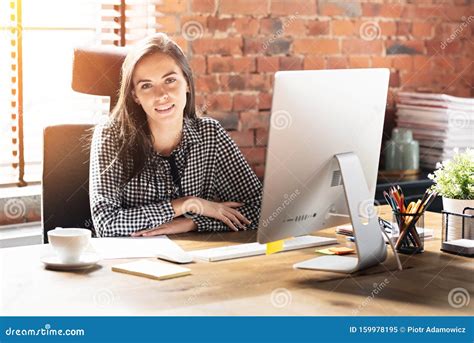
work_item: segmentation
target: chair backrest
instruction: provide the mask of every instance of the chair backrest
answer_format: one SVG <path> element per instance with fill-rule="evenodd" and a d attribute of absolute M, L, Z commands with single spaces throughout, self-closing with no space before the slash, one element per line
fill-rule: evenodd
<path fill-rule="evenodd" d="M 66 227 L 89 228 L 95 233 L 91 217 L 89 198 L 89 158 L 91 130 L 93 125 L 72 125 L 60 125 L 47 127 L 44 131 L 42 191 L 42 212 L 43 242 L 48 243 L 47 231 L 58 227 Z M 89 47 L 79 47 L 74 50 L 72 85 L 72 89 L 78 92 L 94 95 L 107 96 L 111 98 L 111 109 L 116 102 L 120 81 L 121 68 L 127 52 L 127 48 L 111 46 L 93 46 Z"/>
<path fill-rule="evenodd" d="M 47 232 L 57 227 L 65 227 L 88 228 L 94 232 L 89 203 L 89 161 L 90 141 L 93 125 L 63 125 L 49 126 L 44 129 L 42 192 L 42 210 L 43 242 L 48 243 Z"/>
<path fill-rule="evenodd" d="M 117 101 L 121 75 L 121 68 L 127 53 L 127 48 L 114 46 L 93 46 L 89 47 L 78 47 L 74 49 L 72 89 L 78 92 L 88 94 L 100 96 L 110 96 L 111 109 Z"/>

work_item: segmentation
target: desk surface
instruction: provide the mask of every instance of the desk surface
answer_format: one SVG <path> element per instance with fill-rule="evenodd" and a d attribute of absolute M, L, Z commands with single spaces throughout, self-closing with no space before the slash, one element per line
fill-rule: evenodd
<path fill-rule="evenodd" d="M 105 260 L 91 270 L 79 272 L 61 272 L 46 270 L 39 260 L 44 251 L 44 245 L 0 249 L 0 261 L 2 269 L 1 315 L 39 315 L 43 316 L 66 315 L 304 315 L 474 315 L 474 300 L 459 308 L 449 305 L 448 296 L 453 289 L 462 288 L 470 294 L 474 294 L 474 265 L 472 259 L 443 253 L 439 250 L 441 218 L 440 214 L 430 213 L 425 216 L 425 226 L 437 229 L 435 239 L 425 242 L 425 253 L 413 256 L 401 255 L 404 271 L 398 271 L 390 248 L 387 260 L 383 264 L 352 275 L 292 269 L 294 263 L 315 257 L 314 248 L 255 257 L 210 263 L 200 262 L 187 265 L 192 271 L 192 275 L 174 279 L 159 281 L 112 272 L 111 266 L 127 260 Z M 184 250 L 190 250 L 255 241 L 256 232 L 189 234 L 172 237 Z M 381 206 L 381 216 L 387 218 L 388 211 L 387 206 Z M 334 236 L 333 229 L 319 233 L 325 236 Z M 345 243 L 344 238 L 339 236 L 340 242 Z"/>

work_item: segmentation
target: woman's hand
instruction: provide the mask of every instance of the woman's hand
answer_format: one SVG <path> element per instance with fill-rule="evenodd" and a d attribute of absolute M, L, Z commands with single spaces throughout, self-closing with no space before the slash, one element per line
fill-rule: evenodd
<path fill-rule="evenodd" d="M 242 203 L 234 202 L 215 202 L 196 197 L 189 197 L 182 203 L 182 207 L 180 210 L 184 213 L 190 213 L 204 216 L 216 219 L 221 221 L 234 231 L 239 231 L 239 229 L 247 230 L 244 224 L 249 225 L 251 222 L 238 211 L 235 208 L 242 206 Z"/>
<path fill-rule="evenodd" d="M 196 230 L 197 228 L 196 224 L 191 220 L 193 219 L 180 217 L 172 220 L 155 228 L 151 229 L 143 230 L 136 232 L 131 235 L 133 237 L 143 236 L 143 237 L 173 234 L 184 233 Z"/>

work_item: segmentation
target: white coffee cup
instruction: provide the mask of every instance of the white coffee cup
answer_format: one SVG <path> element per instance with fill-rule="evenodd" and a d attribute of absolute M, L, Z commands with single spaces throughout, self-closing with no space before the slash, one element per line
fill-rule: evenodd
<path fill-rule="evenodd" d="M 51 245 L 57 254 L 62 263 L 78 263 L 82 254 L 89 244 L 91 236 L 91 231 L 87 229 L 77 228 L 56 228 L 56 229 L 48 231 L 48 239 Z"/>

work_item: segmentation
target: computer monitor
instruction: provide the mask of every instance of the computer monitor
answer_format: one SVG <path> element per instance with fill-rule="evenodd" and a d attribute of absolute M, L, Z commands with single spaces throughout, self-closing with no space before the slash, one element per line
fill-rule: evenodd
<path fill-rule="evenodd" d="M 374 207 L 374 199 L 389 79 L 389 69 L 351 69 L 307 71 L 282 71 L 275 74 L 270 130 L 267 151 L 262 206 L 258 234 L 258 243 L 265 243 L 306 234 L 352 222 L 358 257 L 338 256 L 325 256 L 294 264 L 295 268 L 315 269 L 350 273 L 385 261 L 386 249 Z"/>

